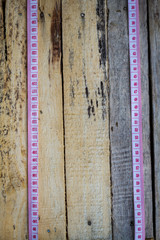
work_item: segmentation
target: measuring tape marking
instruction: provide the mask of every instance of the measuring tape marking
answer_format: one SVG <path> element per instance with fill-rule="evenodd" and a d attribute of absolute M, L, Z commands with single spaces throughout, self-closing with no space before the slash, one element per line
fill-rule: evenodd
<path fill-rule="evenodd" d="M 27 70 L 28 78 L 28 214 L 29 236 L 29 240 L 38 240 L 38 31 L 37 4 L 37 0 L 27 0 L 27 30 L 28 62 Z"/>
<path fill-rule="evenodd" d="M 139 31 L 139 5 L 138 0 L 128 0 L 128 4 L 129 26 L 129 40 L 130 62 L 130 70 L 131 92 L 131 107 L 132 129 L 132 150 L 133 172 L 133 179 L 134 201 L 134 211 L 135 233 L 135 240 L 145 240 L 145 219 L 144 204 L 143 167 L 143 159 L 142 124 L 141 100 L 141 83 L 140 60 L 140 54 Z"/>
<path fill-rule="evenodd" d="M 142 136 L 142 125 L 141 102 L 141 91 L 140 68 L 140 58 L 139 35 L 139 21 L 138 0 L 128 0 L 129 24 L 129 35 L 130 57 L 130 68 L 131 90 L 131 101 L 132 123 L 132 148 L 133 170 L 134 205 L 135 231 L 135 240 L 145 239 L 145 227 L 144 204 L 143 168 L 143 159 Z M 27 21 L 28 43 L 28 207 L 29 229 L 29 240 L 38 240 L 38 33 L 37 4 L 37 0 L 28 0 L 27 5 Z"/>

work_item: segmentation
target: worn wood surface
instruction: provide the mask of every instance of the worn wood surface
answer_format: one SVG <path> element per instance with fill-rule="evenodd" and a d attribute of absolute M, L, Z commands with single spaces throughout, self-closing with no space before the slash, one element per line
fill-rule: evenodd
<path fill-rule="evenodd" d="M 134 240 L 133 200 L 131 147 L 131 129 L 129 64 L 128 13 L 127 0 L 83 0 L 79 1 L 67 0 L 38 0 L 38 11 L 39 77 L 39 240 L 51 239 L 90 240 L 96 239 L 115 240 Z M 27 79 L 26 62 L 27 58 L 26 7 L 27 0 L 0 0 L 0 220 L 0 240 L 24 240 L 28 238 L 27 227 Z M 160 239 L 160 166 L 159 162 L 160 128 L 159 112 L 160 100 L 159 84 L 160 73 L 159 69 L 160 61 L 160 0 L 139 0 L 140 6 L 140 33 L 141 55 L 142 98 L 143 132 L 144 168 L 145 205 L 146 225 L 146 239 Z"/>
<path fill-rule="evenodd" d="M 0 5 L 0 217 L 1 221 L 0 228 L 0 240 L 15 239 L 26 239 L 27 235 L 27 119 L 26 82 L 27 78 L 26 73 L 26 7 L 26 0 L 21 0 L 14 1 L 12 0 L 4 1 L 0 0 Z"/>
<path fill-rule="evenodd" d="M 144 179 L 144 184 L 145 206 L 145 212 L 146 238 L 151 238 L 154 236 L 153 233 L 153 209 L 152 188 L 152 178 L 151 157 L 151 144 L 150 133 L 151 135 L 150 126 L 150 108 L 149 87 L 149 60 L 148 53 L 149 49 L 148 44 L 148 33 L 147 4 L 147 0 L 140 0 L 139 3 L 140 28 L 140 47 L 141 69 L 141 77 L 142 99 L 142 116 L 143 138 L 143 157 Z"/>
<path fill-rule="evenodd" d="M 38 14 L 39 18 L 38 25 L 38 38 L 39 46 L 38 44 L 39 56 L 39 219 L 39 239 L 47 240 L 48 239 L 65 239 L 66 233 L 65 202 L 65 193 L 64 170 L 64 157 L 63 134 L 62 87 L 61 60 L 61 8 L 59 0 L 49 1 L 51 0 L 41 0 L 39 3 L 39 10 Z"/>
<path fill-rule="evenodd" d="M 109 71 L 110 93 L 110 114 L 110 130 L 111 152 L 111 165 L 112 187 L 112 213 L 113 235 L 113 239 L 118 240 L 124 240 L 133 239 L 133 233 L 134 229 L 133 224 L 133 198 L 132 175 L 131 141 L 131 125 L 130 100 L 129 65 L 129 53 L 128 24 L 127 1 L 123 0 L 119 1 L 115 0 L 108 0 L 108 38 L 109 60 Z"/>
<path fill-rule="evenodd" d="M 149 32 L 150 50 L 149 54 L 150 60 L 150 68 L 151 86 L 152 99 L 151 97 L 152 103 L 152 110 L 151 115 L 153 135 L 153 143 L 154 163 L 153 162 L 154 169 L 154 190 L 155 196 L 154 194 L 155 199 L 154 203 L 155 207 L 155 232 L 156 240 L 160 239 L 160 159 L 159 161 L 160 155 L 160 113 L 159 109 L 160 103 L 160 52 L 160 1 L 158 0 L 154 0 L 152 1 L 148 1 L 149 17 Z"/>
<path fill-rule="evenodd" d="M 110 122 L 111 156 L 112 193 L 113 223 L 113 239 L 117 240 L 120 239 L 133 239 L 134 235 L 133 203 L 132 172 L 131 141 L 131 121 L 130 90 L 129 67 L 129 53 L 128 49 L 129 45 L 128 32 L 128 0 L 121 1 L 114 0 L 108 1 L 109 19 L 108 37 L 109 59 L 109 71 L 110 93 Z M 153 237 L 153 219 L 152 196 L 151 162 L 150 141 L 150 120 L 149 93 L 148 48 L 147 12 L 147 4 L 146 0 L 142 0 L 140 3 L 140 33 L 141 55 L 141 68 L 142 90 L 142 107 L 143 115 L 142 113 L 143 126 L 144 168 L 145 205 L 146 225 L 146 237 L 149 238 Z"/>
<path fill-rule="evenodd" d="M 67 196 L 68 226 L 68 233 L 69 239 L 112 239 L 111 224 L 111 207 L 110 184 L 109 144 L 109 137 L 108 92 L 108 72 L 107 49 L 107 16 L 106 1 L 98 1 L 94 0 L 84 1 L 80 1 L 64 0 L 62 5 L 63 33 L 63 65 L 64 87 L 64 109 L 65 131 L 65 150 L 66 172 Z"/>

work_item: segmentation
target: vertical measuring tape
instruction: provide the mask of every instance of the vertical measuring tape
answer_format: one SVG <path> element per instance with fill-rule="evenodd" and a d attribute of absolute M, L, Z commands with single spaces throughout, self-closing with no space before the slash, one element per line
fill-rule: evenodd
<path fill-rule="evenodd" d="M 133 172 L 133 180 L 134 202 L 134 212 L 135 234 L 135 240 L 145 240 L 145 220 L 144 201 L 143 164 L 143 157 L 142 134 L 142 122 L 141 99 L 141 83 L 140 60 L 140 53 L 139 30 L 139 4 L 138 0 L 128 0 L 128 5 L 129 27 L 129 40 L 130 62 L 130 71 L 131 93 L 131 109 L 132 131 L 132 150 Z"/>
<path fill-rule="evenodd" d="M 29 236 L 29 240 L 38 240 L 38 30 L 37 7 L 37 0 L 27 0 L 27 31 L 28 63 L 27 67 L 28 73 L 27 71 L 28 77 L 28 216 Z"/>
<path fill-rule="evenodd" d="M 134 205 L 135 240 L 145 240 L 145 224 L 144 201 L 143 170 L 143 158 L 142 135 L 142 124 L 141 101 L 141 87 L 140 64 L 140 54 L 139 31 L 139 13 L 138 0 L 128 0 L 129 24 L 130 67 L 131 93 L 132 128 L 132 148 L 133 170 Z M 37 0 L 27 0 L 27 29 L 28 51 L 28 209 L 29 231 L 29 240 L 38 240 L 38 31 L 37 8 Z"/>

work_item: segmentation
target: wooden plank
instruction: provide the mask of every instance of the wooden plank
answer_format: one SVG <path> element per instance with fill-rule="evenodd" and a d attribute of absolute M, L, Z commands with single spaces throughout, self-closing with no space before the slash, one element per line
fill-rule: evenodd
<path fill-rule="evenodd" d="M 112 239 L 111 224 L 110 177 L 109 150 L 109 132 L 108 95 L 108 71 L 107 48 L 107 36 L 106 32 L 107 26 L 107 16 L 106 1 L 86 0 L 80 1 L 62 0 L 63 38 L 63 64 L 64 86 L 64 107 L 65 129 L 65 148 L 67 192 L 68 226 L 68 235 L 69 239 Z"/>
<path fill-rule="evenodd" d="M 4 1 L 0 0 L 0 5 L 0 57 L 1 61 L 0 62 L 0 217 L 1 221 L 0 228 L 0 240 L 13 239 L 27 239 L 27 120 L 27 103 L 26 98 L 27 94 L 26 87 L 26 21 L 26 0 L 19 0 L 15 1 L 11 0 Z"/>
<path fill-rule="evenodd" d="M 129 74 L 128 27 L 128 22 L 127 1 L 112 0 L 108 1 L 109 15 L 108 43 L 109 51 L 109 69 L 110 91 L 110 115 L 111 159 L 112 181 L 112 197 L 113 219 L 113 239 L 128 239 L 133 239 L 134 234 L 133 203 L 132 171 L 131 144 L 131 132 L 130 85 Z M 146 237 L 153 237 L 152 193 L 151 168 L 150 138 L 149 115 L 149 92 L 148 69 L 148 56 L 147 27 L 147 5 L 146 0 L 142 0 L 140 6 L 140 32 L 141 54 L 142 88 L 143 133 L 144 157 L 144 172 L 146 223 Z"/>
<path fill-rule="evenodd" d="M 112 197 L 113 231 L 113 239 L 118 240 L 124 240 L 133 239 L 133 233 L 134 229 L 133 224 L 133 198 L 132 175 L 131 141 L 131 122 L 130 95 L 129 72 L 129 49 L 128 28 L 128 24 L 127 1 L 125 0 L 120 1 L 116 0 L 109 0 L 108 3 L 109 14 L 108 23 L 108 36 L 109 58 L 109 70 L 110 92 L 110 129 L 111 151 L 111 163 L 112 185 Z"/>
<path fill-rule="evenodd" d="M 153 140 L 154 163 L 154 187 L 155 193 L 154 191 L 155 203 L 154 201 L 155 209 L 155 236 L 157 240 L 160 239 L 160 163 L 159 159 L 160 153 L 160 113 L 159 109 L 160 103 L 160 67 L 159 69 L 160 63 L 160 27 L 159 23 L 160 19 L 160 1 L 156 0 L 152 0 L 154 1 L 148 1 L 149 23 L 149 30 L 150 52 L 150 65 L 151 83 L 151 87 L 152 97 L 151 95 L 152 103 L 152 110 L 151 114 L 152 118 L 153 136 Z"/>
<path fill-rule="evenodd" d="M 150 127 L 150 109 L 149 86 L 149 67 L 148 50 L 149 52 L 148 45 L 148 21 L 147 16 L 148 18 L 147 9 L 147 0 L 141 0 L 140 2 L 139 0 L 140 32 L 140 47 L 141 69 L 141 77 L 142 99 L 142 116 L 143 138 L 143 159 L 144 165 L 143 163 L 144 173 L 144 185 L 145 207 L 145 224 L 146 238 L 153 238 L 153 207 L 152 186 L 152 177 L 151 154 L 151 141 L 150 136 L 151 132 Z"/>
<path fill-rule="evenodd" d="M 38 40 L 39 44 L 38 48 L 39 52 L 39 127 L 39 219 L 39 239 L 66 239 L 65 201 L 64 169 L 63 129 L 62 90 L 61 59 L 61 8 L 59 0 L 49 1 L 51 0 L 41 0 L 38 7 L 39 11 L 38 16 L 39 16 L 38 29 Z"/>

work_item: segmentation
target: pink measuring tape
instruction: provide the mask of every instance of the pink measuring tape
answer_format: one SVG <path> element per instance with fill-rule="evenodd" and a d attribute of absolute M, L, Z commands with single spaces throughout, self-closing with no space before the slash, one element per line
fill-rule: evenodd
<path fill-rule="evenodd" d="M 28 70 L 27 75 L 28 73 L 28 214 L 29 236 L 29 240 L 38 240 L 38 30 L 37 7 L 37 0 L 27 0 L 27 30 L 28 64 L 27 68 Z"/>
<path fill-rule="evenodd" d="M 145 223 L 144 200 L 143 171 L 143 158 L 142 135 L 142 124 L 141 101 L 141 87 L 140 64 L 140 54 L 139 31 L 139 11 L 138 0 L 128 0 L 129 26 L 130 66 L 131 92 L 132 125 L 132 148 L 133 170 L 134 205 L 135 240 L 145 240 Z M 38 240 L 38 30 L 37 7 L 37 0 L 27 0 L 27 17 L 28 63 L 28 209 L 29 231 L 29 240 Z"/>
<path fill-rule="evenodd" d="M 132 136 L 132 150 L 133 172 L 133 179 L 134 201 L 134 212 L 135 234 L 135 240 L 145 240 L 145 222 L 144 199 L 144 192 L 143 169 L 143 156 L 142 133 L 142 122 L 141 99 L 141 83 L 140 60 L 140 53 L 139 30 L 139 4 L 138 0 L 128 0 L 128 4 L 129 26 L 129 40 L 130 62 L 130 71 L 131 93 L 131 102 Z"/>

